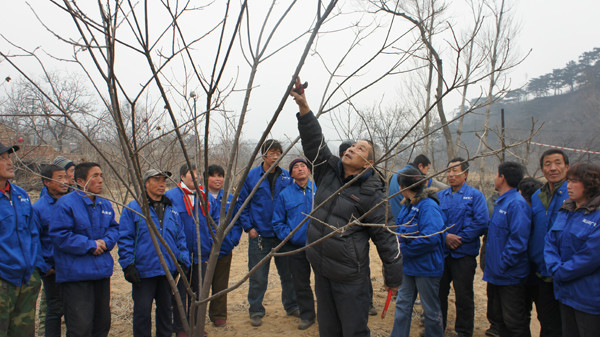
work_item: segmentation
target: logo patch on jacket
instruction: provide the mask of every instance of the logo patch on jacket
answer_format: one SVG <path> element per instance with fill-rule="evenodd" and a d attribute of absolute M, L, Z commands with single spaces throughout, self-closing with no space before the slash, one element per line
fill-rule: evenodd
<path fill-rule="evenodd" d="M 103 210 L 100 212 L 105 215 L 109 215 L 112 216 L 112 212 Z"/>
<path fill-rule="evenodd" d="M 598 226 L 597 225 L 597 223 L 587 219 L 583 219 L 583 221 L 582 219 L 583 223 L 590 225 L 594 227 Z"/>

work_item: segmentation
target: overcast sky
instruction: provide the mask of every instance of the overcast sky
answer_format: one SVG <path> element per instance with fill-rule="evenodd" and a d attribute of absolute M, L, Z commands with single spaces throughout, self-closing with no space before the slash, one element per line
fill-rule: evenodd
<path fill-rule="evenodd" d="M 531 55 L 512 73 L 518 85 L 530 79 L 552 71 L 552 69 L 564 67 L 569 60 L 576 60 L 579 55 L 596 47 L 600 47 L 600 1 L 588 0 L 560 1 L 552 0 L 522 0 L 517 2 L 517 7 L 522 28 L 518 39 L 520 47 L 524 51 L 532 49 Z"/>
<path fill-rule="evenodd" d="M 581 53 L 600 46 L 600 21 L 597 17 L 600 13 L 600 0 L 575 0 L 570 2 L 551 0 L 520 0 L 515 2 L 516 21 L 521 25 L 516 41 L 520 54 L 525 55 L 531 48 L 531 53 L 523 63 L 511 71 L 510 75 L 512 88 L 524 85 L 528 80 L 563 66 L 570 60 L 576 60 Z M 288 67 L 286 58 L 274 58 L 269 65 L 273 71 L 261 74 L 256 83 L 257 87 L 253 95 L 255 103 L 251 107 L 251 113 L 247 121 L 249 127 L 244 135 L 250 138 L 258 138 L 261 130 L 278 104 L 284 87 L 294 69 Z M 42 28 L 23 1 L 11 1 L 5 5 L 0 15 L 0 33 L 9 40 L 30 49 L 39 46 L 50 51 L 64 45 Z M 309 55 L 309 59 L 302 72 L 309 81 L 309 101 L 315 106 L 318 102 L 326 84 L 319 82 L 322 70 L 312 66 L 319 63 L 317 55 Z M 281 120 L 277 122 L 273 135 L 278 138 L 294 138 L 297 134 L 294 115 L 295 105 L 289 101 L 284 110 Z M 45 15 L 44 20 L 55 28 L 67 30 L 73 30 L 73 23 L 59 15 L 50 15 L 47 2 L 40 0 L 30 2 L 41 15 Z M 20 75 L 4 61 L 0 63 L 0 79 L 9 76 L 16 78 Z M 4 52 L 18 53 L 18 49 L 1 39 L 0 49 Z M 362 98 L 365 105 L 374 104 L 370 100 L 377 100 L 377 93 Z M 241 67 L 241 78 L 238 87 L 244 87 L 247 80 L 243 77 L 245 70 Z M 291 66 L 298 56 L 296 51 L 291 57 Z M 235 110 L 240 108 L 231 103 L 227 108 Z M 8 84 L 4 81 L 0 87 L 3 92 Z M 330 47 L 335 48 L 335 43 L 342 43 L 347 41 L 334 41 Z M 445 110 L 450 111 L 454 109 L 455 104 Z M 389 92 L 388 97 L 393 96 L 395 92 Z M 447 104 L 452 105 L 456 102 L 451 100 Z M 93 5 L 94 1 L 84 2 Z M 138 64 L 131 64 L 131 69 Z M 135 73 L 131 76 L 135 81 Z M 296 16 L 302 18 L 302 13 Z M 457 17 L 451 20 L 461 20 Z"/>

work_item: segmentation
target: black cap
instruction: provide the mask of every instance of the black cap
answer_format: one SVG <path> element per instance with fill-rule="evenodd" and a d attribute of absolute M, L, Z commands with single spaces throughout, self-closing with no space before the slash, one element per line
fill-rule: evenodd
<path fill-rule="evenodd" d="M 5 144 L 0 143 L 0 154 L 9 153 L 13 153 L 19 150 L 19 146 L 15 145 L 9 147 L 4 145 Z"/>

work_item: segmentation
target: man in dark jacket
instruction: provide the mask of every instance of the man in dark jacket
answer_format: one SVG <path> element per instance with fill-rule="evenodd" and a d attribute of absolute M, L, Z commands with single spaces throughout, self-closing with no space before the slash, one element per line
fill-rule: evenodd
<path fill-rule="evenodd" d="M 313 174 L 317 187 L 317 192 L 314 198 L 315 211 L 307 229 L 307 245 L 311 245 L 306 252 L 315 274 L 315 287 L 317 299 L 317 315 L 320 336 L 371 336 L 368 326 L 369 296 L 369 239 L 374 242 L 382 260 L 385 285 L 388 290 L 396 291 L 402 281 L 402 261 L 396 236 L 386 228 L 378 226 L 361 226 L 359 223 L 387 225 L 394 226 L 394 221 L 390 213 L 386 218 L 386 202 L 385 183 L 371 166 L 374 161 L 374 149 L 371 142 L 364 140 L 359 140 L 346 150 L 341 160 L 332 154 L 325 142 L 319 122 L 311 111 L 303 93 L 290 92 L 299 106 L 298 125 L 305 156 L 314 165 Z M 301 85 L 298 78 L 297 85 Z"/>

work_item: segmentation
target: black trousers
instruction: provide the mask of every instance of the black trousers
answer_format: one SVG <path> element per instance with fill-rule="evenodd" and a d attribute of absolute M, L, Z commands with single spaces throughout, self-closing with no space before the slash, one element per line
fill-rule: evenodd
<path fill-rule="evenodd" d="M 531 337 L 529 322 L 530 324 L 527 295 L 527 289 L 525 284 L 509 285 L 496 285 L 488 283 L 487 287 L 488 303 L 488 320 L 498 326 L 501 337 Z"/>
<path fill-rule="evenodd" d="M 44 285 L 43 288 L 45 293 L 47 306 L 46 310 L 45 327 L 45 337 L 61 337 L 61 319 L 63 315 L 63 306 L 60 285 L 56 283 L 55 274 L 47 276 L 42 276 L 42 280 Z"/>
<path fill-rule="evenodd" d="M 156 337 L 167 337 L 172 335 L 172 313 L 171 302 L 172 296 L 170 287 L 166 276 L 159 276 L 150 278 L 142 278 L 139 286 L 132 285 L 133 313 L 133 333 L 134 337 L 151 337 L 151 315 L 153 301 L 155 301 L 156 307 L 155 313 L 156 333 Z"/>
<path fill-rule="evenodd" d="M 66 324 L 67 330 L 67 334 L 72 337 L 106 337 L 109 332 L 111 324 L 110 301 L 110 278 L 105 279 L 90 281 L 66 282 L 61 284 L 62 297 Z"/>
<path fill-rule="evenodd" d="M 296 295 L 296 299 L 300 312 L 300 318 L 303 320 L 314 321 L 316 317 L 313 292 L 311 286 L 310 276 L 311 274 L 311 267 L 309 262 L 306 257 L 305 251 L 303 251 L 289 256 L 290 266 L 293 279 L 293 285 Z M 290 250 L 293 250 L 301 248 L 288 243 Z"/>
<path fill-rule="evenodd" d="M 370 331 L 368 327 L 368 313 L 370 300 L 369 296 L 368 285 L 369 279 L 365 276 L 364 281 L 357 283 L 342 283 L 333 281 L 315 272 L 315 289 L 317 300 L 317 316 L 319 328 L 319 335 L 325 337 L 370 337 Z"/>
<path fill-rule="evenodd" d="M 447 324 L 448 298 L 450 290 L 450 283 L 452 283 L 455 291 L 456 311 L 455 331 L 461 336 L 472 336 L 474 327 L 474 296 L 473 283 L 477 264 L 475 256 L 467 256 L 459 258 L 453 258 L 449 256 L 445 258 L 444 272 L 440 282 L 439 296 L 441 309 L 443 318 L 443 326 L 445 330 Z"/>
<path fill-rule="evenodd" d="M 192 290 L 197 297 L 199 294 L 199 290 L 201 286 L 200 281 L 198 277 L 198 268 L 202 267 L 201 268 L 201 274 L 203 280 L 206 270 L 206 263 L 199 264 L 192 264 L 191 270 L 187 271 L 186 275 L 189 282 Z M 177 286 L 183 306 L 185 310 L 186 314 L 189 318 L 189 311 L 191 304 L 194 299 L 188 296 L 183 282 L 180 278 Z M 176 333 L 184 331 L 183 327 L 182 318 L 180 317 L 178 308 L 176 307 L 176 303 L 175 299 L 172 300 L 173 306 L 173 331 Z M 196 316 L 194 313 L 194 320 Z"/>
<path fill-rule="evenodd" d="M 545 282 L 540 280 L 539 284 L 534 285 L 529 287 L 532 299 L 536 306 L 537 316 L 541 326 L 540 337 L 560 337 L 562 334 L 561 318 L 560 303 L 554 298 L 554 291 L 553 282 Z"/>
<path fill-rule="evenodd" d="M 600 316 L 579 311 L 571 307 L 561 303 L 560 307 L 562 322 L 562 337 L 597 337 L 600 333 Z"/>

